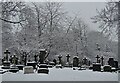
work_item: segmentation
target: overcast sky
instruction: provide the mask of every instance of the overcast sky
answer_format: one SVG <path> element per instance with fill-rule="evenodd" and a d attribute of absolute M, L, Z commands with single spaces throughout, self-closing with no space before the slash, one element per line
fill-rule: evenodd
<path fill-rule="evenodd" d="M 96 9 L 100 10 L 105 7 L 105 2 L 65 2 L 63 5 L 63 6 L 65 9 L 66 10 L 67 10 L 69 15 L 71 16 L 75 16 L 76 12 L 77 13 L 81 14 L 79 15 L 89 26 L 91 30 L 98 30 L 98 24 L 92 23 L 92 21 L 93 20 L 89 19 L 97 14 L 96 11 Z"/>

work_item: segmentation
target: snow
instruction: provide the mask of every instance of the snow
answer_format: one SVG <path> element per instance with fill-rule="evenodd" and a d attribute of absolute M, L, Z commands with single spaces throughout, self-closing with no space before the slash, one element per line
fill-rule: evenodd
<path fill-rule="evenodd" d="M 17 72 L 19 73 L 14 73 L 8 72 L 2 75 L 2 81 L 118 81 L 118 74 L 114 72 L 113 73 L 107 72 L 94 72 L 91 70 L 74 70 L 71 68 L 65 68 L 61 69 L 51 68 L 49 74 L 43 74 L 39 73 L 41 74 L 36 73 L 30 74 L 23 74 L 23 72 L 21 71 Z"/>

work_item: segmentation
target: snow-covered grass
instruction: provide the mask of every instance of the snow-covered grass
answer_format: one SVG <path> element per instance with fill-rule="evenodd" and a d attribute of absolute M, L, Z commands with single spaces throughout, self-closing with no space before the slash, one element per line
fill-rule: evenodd
<path fill-rule="evenodd" d="M 2 75 L 2 81 L 118 81 L 118 75 L 117 73 L 103 72 L 94 72 L 90 70 L 74 70 L 71 68 L 67 68 L 59 69 L 54 68 L 50 69 L 50 70 L 49 74 L 39 74 L 35 73 L 31 74 L 23 74 L 22 70 L 21 72 L 20 70 L 19 72 L 15 74 L 16 73 L 12 73 L 8 72 Z"/>

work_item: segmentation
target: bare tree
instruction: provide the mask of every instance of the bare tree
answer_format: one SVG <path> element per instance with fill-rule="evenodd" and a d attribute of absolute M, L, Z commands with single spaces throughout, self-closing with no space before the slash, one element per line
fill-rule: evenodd
<path fill-rule="evenodd" d="M 100 23 L 100 24 L 99 28 L 103 30 L 100 32 L 104 33 L 109 37 L 112 35 L 116 35 L 113 33 L 118 33 L 117 25 L 118 23 L 118 3 L 114 2 L 110 2 L 106 3 L 106 4 L 105 8 L 100 11 L 97 10 L 98 15 L 97 15 L 92 18 L 94 23 Z"/>

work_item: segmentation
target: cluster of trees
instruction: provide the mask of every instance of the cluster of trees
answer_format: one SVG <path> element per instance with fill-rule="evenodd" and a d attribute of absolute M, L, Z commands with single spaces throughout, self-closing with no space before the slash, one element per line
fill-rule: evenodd
<path fill-rule="evenodd" d="M 71 17 L 68 15 L 66 11 L 62 8 L 63 3 L 48 2 L 42 3 L 38 3 L 32 2 L 28 3 L 22 2 L 4 2 L 0 4 L 2 6 L 2 10 L 0 20 L 2 20 L 2 34 L 3 50 L 7 49 L 6 48 L 10 49 L 14 54 L 14 52 L 19 55 L 20 54 L 24 51 L 28 52 L 31 56 L 33 54 L 31 53 L 36 53 L 40 50 L 38 49 L 47 49 L 47 50 L 49 54 L 50 58 L 54 58 L 51 56 L 56 55 L 62 53 L 71 53 L 74 55 L 82 53 L 82 54 L 87 52 L 84 51 L 87 50 L 87 24 L 84 23 L 79 17 L 80 16 Z"/>
<path fill-rule="evenodd" d="M 2 43 L 3 51 L 7 48 L 12 51 L 10 52 L 13 53 L 17 53 L 15 54 L 20 55 L 25 51 L 31 57 L 32 57 L 37 53 L 39 52 L 39 49 L 47 49 L 48 53 L 49 59 L 53 59 L 55 54 L 56 55 L 61 54 L 65 54 L 69 53 L 74 56 L 74 55 L 78 55 L 81 59 L 85 56 L 92 58 L 96 57 L 95 56 L 94 52 L 96 48 L 95 44 L 98 42 L 103 47 L 106 45 L 108 45 L 116 51 L 117 46 L 115 50 L 113 45 L 117 45 L 115 44 L 108 44 L 109 40 L 103 37 L 103 35 L 100 35 L 99 32 L 94 32 L 88 33 L 87 29 L 89 29 L 87 25 L 79 16 L 71 17 L 68 15 L 67 11 L 65 11 L 63 7 L 63 3 L 47 2 L 42 3 L 28 2 L 1 2 L 0 4 L 2 7 L 2 11 L 0 12 L 1 16 L 0 15 L 0 20 L 2 20 Z M 99 14 L 92 18 L 93 22 L 96 23 L 100 23 L 101 32 L 103 33 L 110 38 L 115 37 L 116 33 L 118 33 L 118 27 L 117 29 L 118 19 L 118 3 L 112 2 L 108 2 L 105 8 L 100 11 L 97 11 L 98 13 Z M 101 51 L 105 51 L 105 47 L 101 49 L 104 49 L 104 50 Z"/>

